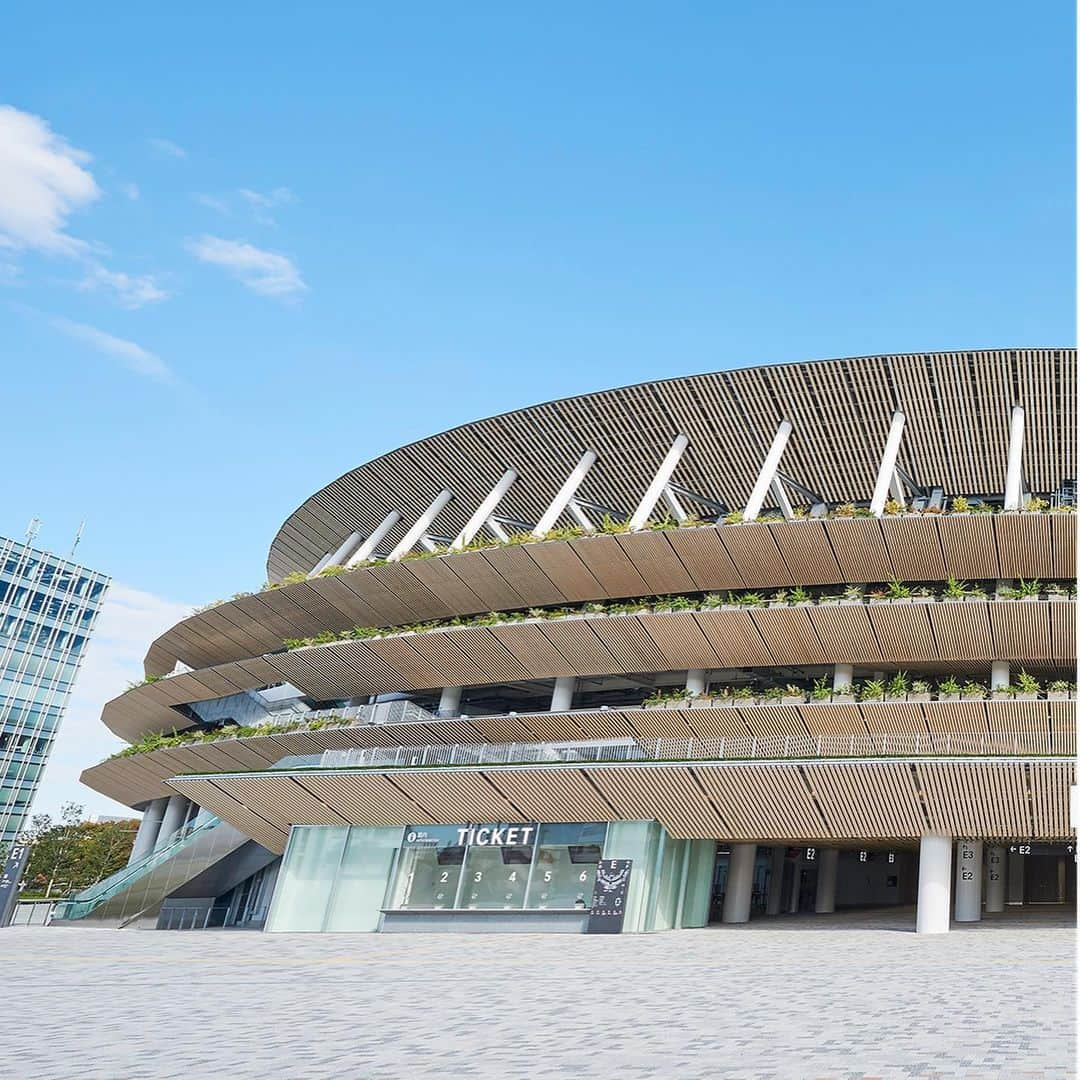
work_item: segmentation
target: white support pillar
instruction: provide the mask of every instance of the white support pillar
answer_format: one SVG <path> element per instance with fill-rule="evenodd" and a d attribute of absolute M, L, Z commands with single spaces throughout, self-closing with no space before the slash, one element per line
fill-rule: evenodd
<path fill-rule="evenodd" d="M 460 715 L 460 705 L 463 687 L 459 686 L 450 686 L 442 688 L 437 711 L 438 717 L 443 718 L 456 717 Z"/>
<path fill-rule="evenodd" d="M 757 844 L 738 843 L 731 845 L 722 915 L 722 922 L 730 924 L 749 922 Z"/>
<path fill-rule="evenodd" d="M 916 915 L 916 932 L 922 934 L 948 933 L 950 924 L 950 888 L 952 872 L 952 839 L 949 835 L 933 834 L 923 834 L 920 841 L 917 910 Z"/>
<path fill-rule="evenodd" d="M 494 512 L 499 503 L 519 476 L 514 469 L 507 469 L 479 506 L 461 531 L 450 545 L 451 550 L 463 547 L 471 541 Z"/>
<path fill-rule="evenodd" d="M 539 520 L 531 534 L 536 538 L 541 538 L 554 527 L 556 522 L 575 494 L 588 472 L 597 460 L 597 454 L 590 450 L 585 452 Z"/>
<path fill-rule="evenodd" d="M 159 833 L 162 820 L 169 798 L 165 797 L 151 801 L 144 811 L 133 845 L 127 865 L 133 864 L 151 853 L 154 849 Z"/>
<path fill-rule="evenodd" d="M 346 538 L 338 548 L 326 554 L 307 575 L 309 579 L 316 577 L 319 573 L 328 566 L 342 565 L 343 561 L 356 546 L 360 542 L 361 534 L 354 531 Z"/>
<path fill-rule="evenodd" d="M 743 513 L 743 519 L 747 521 L 757 520 L 778 468 L 792 430 L 792 424 L 787 420 L 781 421 L 757 478 Z"/>
<path fill-rule="evenodd" d="M 652 481 L 630 519 L 629 531 L 638 531 L 644 527 L 671 477 L 689 443 L 688 436 L 679 433 L 674 440 L 671 447 L 657 471 Z"/>
<path fill-rule="evenodd" d="M 1018 851 L 1011 851 L 1007 852 L 1007 872 L 1006 901 L 1009 906 L 1023 906 L 1025 897 L 1025 856 Z"/>
<path fill-rule="evenodd" d="M 568 503 L 566 509 L 580 527 L 587 531 L 595 531 L 595 526 L 577 499 L 571 498 Z"/>
<path fill-rule="evenodd" d="M 357 565 L 370 557 L 376 550 L 381 542 L 400 519 L 401 515 L 398 510 L 391 510 L 380 523 L 348 559 L 346 566 L 351 567 Z"/>
<path fill-rule="evenodd" d="M 677 495 L 668 483 L 663 489 L 662 494 L 663 500 L 667 506 L 675 520 L 681 524 L 689 519 L 690 515 L 683 506 Z"/>
<path fill-rule="evenodd" d="M 573 698 L 577 680 L 574 676 L 556 678 L 551 699 L 550 712 L 566 712 L 572 710 Z"/>
<path fill-rule="evenodd" d="M 853 683 L 853 664 L 838 663 L 834 665 L 833 681 L 832 688 L 834 692 L 843 689 L 851 690 Z"/>
<path fill-rule="evenodd" d="M 882 517 L 894 475 L 905 423 L 905 414 L 897 409 L 893 414 L 885 446 L 876 479 L 870 506 L 871 513 L 878 517 Z"/>
<path fill-rule="evenodd" d="M 833 913 L 835 909 L 835 903 L 839 850 L 835 848 L 819 849 L 818 872 L 815 901 L 815 913 Z"/>
<path fill-rule="evenodd" d="M 1006 862 L 1007 853 L 1005 847 L 1000 845 L 989 845 L 986 849 L 986 863 L 985 870 L 986 878 L 985 909 L 987 913 L 1002 913 L 1005 908 L 1005 895 L 1007 867 Z"/>
<path fill-rule="evenodd" d="M 961 840 L 957 842 L 956 863 L 955 921 L 960 922 L 978 922 L 981 918 L 982 886 L 982 840 Z"/>
<path fill-rule="evenodd" d="M 388 555 L 388 561 L 393 562 L 398 561 L 412 549 L 433 523 L 441 511 L 453 497 L 453 493 L 448 489 L 443 489 L 406 533 L 404 537 Z"/>
<path fill-rule="evenodd" d="M 706 669 L 689 669 L 686 675 L 686 689 L 695 697 L 703 695 L 706 690 Z"/>
<path fill-rule="evenodd" d="M 489 517 L 485 523 L 489 531 L 500 541 L 505 542 L 509 539 L 509 535 L 499 522 L 493 517 Z"/>
<path fill-rule="evenodd" d="M 1011 411 L 1004 502 L 1004 510 L 1020 510 L 1023 491 L 1023 470 L 1022 466 L 1025 416 L 1022 406 L 1014 405 Z"/>
<path fill-rule="evenodd" d="M 1010 665 L 1008 661 L 991 661 L 990 684 L 991 691 L 1005 689 L 1009 688 L 1010 682 Z"/>
<path fill-rule="evenodd" d="M 185 796 L 177 794 L 169 798 L 153 850 L 158 850 L 164 846 L 172 834 L 181 827 L 186 819 L 189 801 Z"/>
<path fill-rule="evenodd" d="M 777 844 L 773 846 L 766 912 L 769 915 L 778 915 L 781 911 L 786 849 L 783 845 Z"/>
<path fill-rule="evenodd" d="M 786 520 L 794 520 L 794 509 L 783 483 L 778 476 L 774 476 L 770 486 L 771 492 L 781 512 Z"/>

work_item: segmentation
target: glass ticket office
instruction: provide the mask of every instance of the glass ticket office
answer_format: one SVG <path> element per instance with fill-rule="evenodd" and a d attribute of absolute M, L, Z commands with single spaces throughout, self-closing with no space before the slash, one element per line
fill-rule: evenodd
<path fill-rule="evenodd" d="M 600 859 L 632 859 L 623 932 L 706 925 L 716 842 L 672 839 L 658 822 L 645 820 L 614 822 L 439 824 L 407 826 L 293 826 L 265 927 L 269 931 L 489 932 L 542 931 L 580 933 L 586 929 Z"/>

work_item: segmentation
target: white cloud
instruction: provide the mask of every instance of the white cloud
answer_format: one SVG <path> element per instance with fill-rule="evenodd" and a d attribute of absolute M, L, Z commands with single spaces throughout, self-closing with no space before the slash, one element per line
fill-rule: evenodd
<path fill-rule="evenodd" d="M 199 239 L 188 241 L 186 245 L 188 251 L 201 261 L 223 267 L 252 291 L 262 295 L 276 297 L 291 297 L 309 290 L 297 268 L 287 256 L 257 248 L 245 241 L 233 241 L 203 234 Z"/>
<path fill-rule="evenodd" d="M 118 360 L 131 371 L 137 374 L 169 382 L 174 375 L 167 365 L 155 354 L 133 342 L 116 337 L 89 325 L 58 318 L 53 321 L 56 328 L 76 340 L 84 342 L 100 353 Z"/>
<path fill-rule="evenodd" d="M 79 291 L 105 291 L 112 295 L 120 306 L 130 309 L 136 309 L 145 305 L 166 299 L 169 294 L 158 286 L 154 278 L 149 275 L 132 276 L 124 273 L 111 271 L 99 264 L 91 264 L 86 275 L 78 285 Z"/>
<path fill-rule="evenodd" d="M 138 185 L 132 182 L 128 182 L 120 185 L 120 190 L 123 195 L 131 201 L 135 201 L 139 200 L 141 193 Z"/>
<path fill-rule="evenodd" d="M 230 216 L 231 212 L 230 208 L 224 200 L 208 194 L 202 193 L 195 193 L 192 197 L 196 202 L 203 206 L 213 210 L 224 216 Z"/>
<path fill-rule="evenodd" d="M 174 142 L 164 138 L 155 137 L 147 140 L 151 148 L 160 156 L 176 159 L 186 159 L 188 155 L 186 150 Z"/>
<path fill-rule="evenodd" d="M 34 250 L 52 254 L 73 255 L 85 250 L 86 244 L 66 233 L 67 219 L 72 213 L 96 200 L 101 192 L 91 173 L 83 167 L 91 160 L 88 154 L 72 147 L 61 137 L 54 133 L 43 119 L 10 106 L 0 106 L 0 222 L 0 247 Z"/>
<path fill-rule="evenodd" d="M 294 202 L 294 195 L 288 187 L 279 187 L 268 193 L 263 193 L 248 189 L 239 189 L 238 194 L 249 206 L 256 221 L 262 224 L 271 225 L 276 224 L 269 212 L 274 207 Z"/>
<path fill-rule="evenodd" d="M 143 678 L 142 659 L 153 639 L 188 615 L 192 606 L 175 602 L 117 583 L 110 588 L 89 645 L 87 653 L 31 813 L 50 813 L 56 817 L 63 802 L 74 801 L 85 806 L 88 813 L 123 813 L 118 804 L 80 784 L 78 778 L 83 769 L 98 762 L 126 745 L 100 723 L 103 704 L 122 692 L 128 683 Z"/>

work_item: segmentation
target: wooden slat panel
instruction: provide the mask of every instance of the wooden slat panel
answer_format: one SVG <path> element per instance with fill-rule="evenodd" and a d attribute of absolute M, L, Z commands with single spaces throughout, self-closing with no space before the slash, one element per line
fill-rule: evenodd
<path fill-rule="evenodd" d="M 892 575 L 902 581 L 910 582 L 929 581 L 943 581 L 948 577 L 940 544 L 936 517 L 903 516 L 882 518 L 880 523 L 892 568 Z"/>
<path fill-rule="evenodd" d="M 845 581 L 861 582 L 888 581 L 894 572 L 878 520 L 866 518 L 838 518 L 825 521 L 822 526 L 831 543 Z"/>
<path fill-rule="evenodd" d="M 648 594 L 649 588 L 613 536 L 599 535 L 574 539 L 568 543 L 609 597 L 642 596 Z"/>
<path fill-rule="evenodd" d="M 929 606 L 928 611 L 940 655 L 957 660 L 984 660 L 992 654 L 988 611 L 990 601 L 942 601 Z"/>
<path fill-rule="evenodd" d="M 1042 514 L 1023 513 L 994 515 L 992 519 L 995 531 L 1002 578 L 1045 578 L 1054 576 L 1055 563 L 1051 549 L 1051 518 Z"/>
<path fill-rule="evenodd" d="M 767 666 L 775 662 L 746 610 L 714 610 L 697 613 L 693 617 L 717 655 L 717 667 Z"/>
<path fill-rule="evenodd" d="M 844 663 L 862 663 L 879 661 L 883 658 L 870 624 L 866 605 L 842 605 L 824 606 L 808 609 L 810 618 L 818 637 L 827 653 L 835 658 L 843 657 Z"/>
<path fill-rule="evenodd" d="M 819 641 L 806 608 L 796 607 L 792 608 L 750 609 L 750 616 L 772 655 L 785 657 L 785 663 L 817 664 L 826 663 L 829 659 Z"/>
<path fill-rule="evenodd" d="M 742 580 L 726 549 L 720 541 L 718 528 L 709 527 L 688 528 L 667 532 L 667 539 L 699 591 L 725 590 L 741 587 Z"/>
<path fill-rule="evenodd" d="M 989 610 L 995 659 L 1044 660 L 1052 658 L 1050 639 L 1050 604 L 1035 600 L 1023 601 L 995 602 L 989 605 Z"/>
<path fill-rule="evenodd" d="M 642 532 L 633 534 L 622 534 L 615 537 L 624 554 L 629 558 L 650 592 L 661 594 L 673 594 L 695 591 L 696 585 L 662 532 Z"/>
<path fill-rule="evenodd" d="M 979 580 L 1003 577 L 999 564 L 991 515 L 944 516 L 938 519 L 939 533 L 949 575 L 962 580 Z"/>
<path fill-rule="evenodd" d="M 744 523 L 719 530 L 718 535 L 733 564 L 745 583 L 758 582 L 763 580 L 780 585 L 792 585 L 801 583 L 794 580 L 772 536 L 769 525 L 762 523 Z"/>
<path fill-rule="evenodd" d="M 585 566 L 572 547 L 566 541 L 526 545 L 522 548 L 563 595 L 576 601 L 597 599 L 605 595 L 605 590 Z"/>
<path fill-rule="evenodd" d="M 927 610 L 928 605 L 920 602 L 912 603 L 870 604 L 867 609 L 868 616 L 884 657 L 888 660 L 902 663 L 917 661 L 930 662 L 939 658 L 939 653 L 932 633 Z"/>
<path fill-rule="evenodd" d="M 636 616 L 637 620 L 655 644 L 671 669 L 711 668 L 723 665 L 699 624 L 698 617 L 688 612 L 675 612 L 668 614 L 647 614 Z"/>
<path fill-rule="evenodd" d="M 843 576 L 823 527 L 819 521 L 807 519 L 802 521 L 770 523 L 769 528 L 770 534 L 778 547 L 792 578 L 798 583 L 804 585 L 833 583 L 843 581 Z"/>

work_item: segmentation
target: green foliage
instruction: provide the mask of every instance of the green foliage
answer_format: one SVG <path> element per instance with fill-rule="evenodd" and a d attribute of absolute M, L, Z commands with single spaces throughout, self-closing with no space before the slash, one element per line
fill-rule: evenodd
<path fill-rule="evenodd" d="M 885 591 L 885 595 L 890 599 L 903 599 L 910 598 L 912 594 L 912 589 L 904 583 L 894 578 L 888 582 Z"/>
<path fill-rule="evenodd" d="M 886 689 L 885 681 L 877 679 L 868 679 L 863 682 L 860 688 L 859 696 L 860 700 L 867 701 L 876 701 L 880 700 L 884 697 Z"/>
<path fill-rule="evenodd" d="M 954 677 L 950 675 L 938 681 L 938 690 L 940 694 L 948 696 L 957 695 L 961 692 L 962 687 L 958 680 Z"/>
<path fill-rule="evenodd" d="M 969 512 L 971 508 L 971 504 L 967 498 L 963 496 L 958 496 L 952 499 L 951 508 L 954 513 L 960 514 Z"/>
<path fill-rule="evenodd" d="M 891 697 L 903 697 L 909 692 L 910 686 L 909 680 L 906 672 L 898 671 L 888 681 L 886 688 L 887 695 Z"/>
<path fill-rule="evenodd" d="M 832 694 L 832 689 L 827 678 L 823 676 L 814 680 L 810 695 L 811 701 L 825 701 L 829 700 Z"/>
<path fill-rule="evenodd" d="M 1014 693 L 1027 694 L 1038 694 L 1041 689 L 1041 684 L 1036 678 L 1022 669 L 1017 677 L 1013 687 Z"/>

